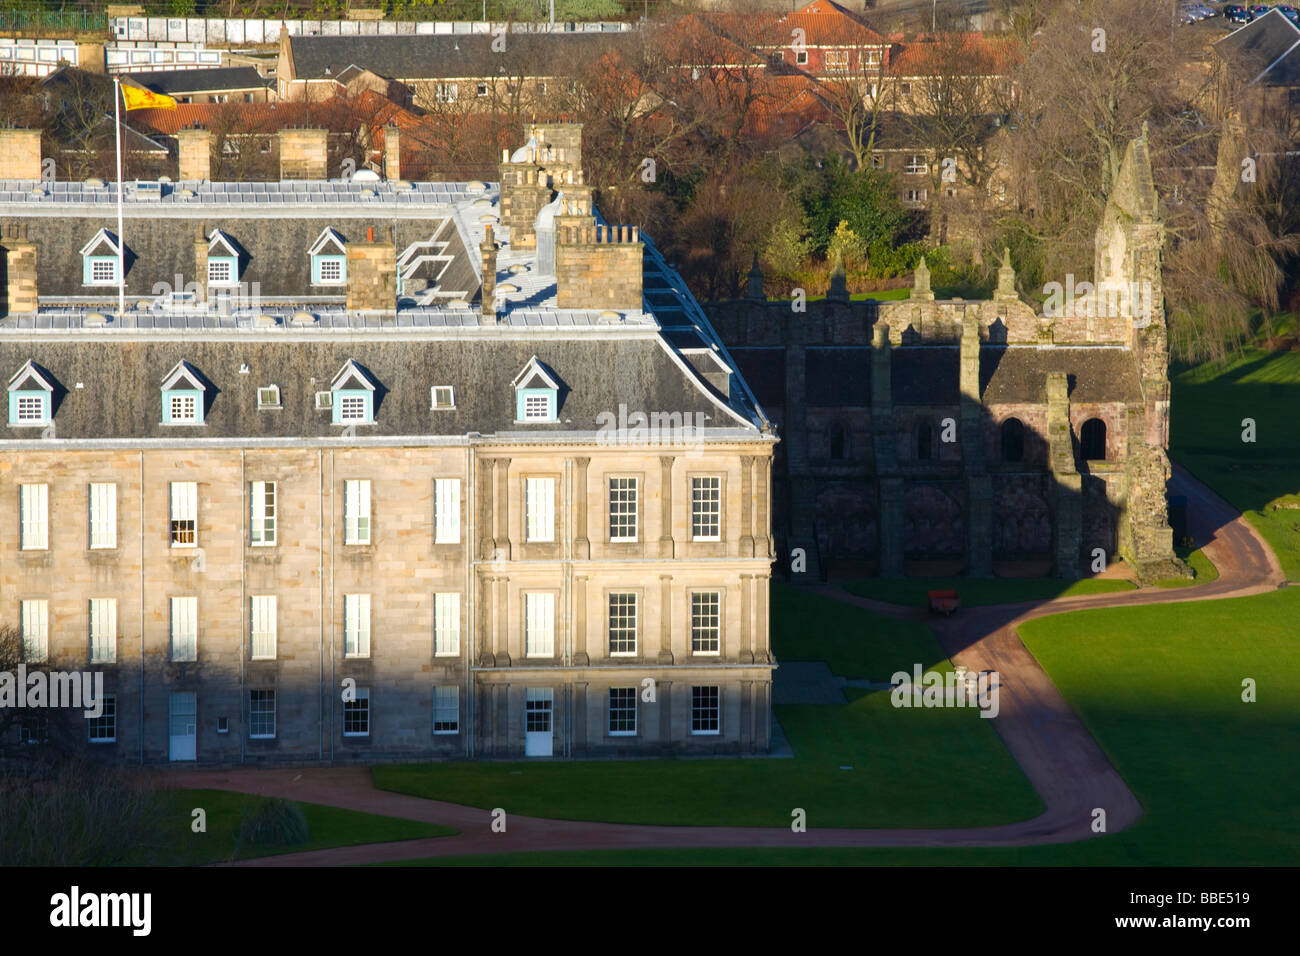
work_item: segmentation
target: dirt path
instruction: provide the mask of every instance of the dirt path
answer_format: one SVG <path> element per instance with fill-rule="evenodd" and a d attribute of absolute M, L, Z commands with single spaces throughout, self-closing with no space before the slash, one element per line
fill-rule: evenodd
<path fill-rule="evenodd" d="M 1179 602 L 1250 595 L 1274 589 L 1285 580 L 1275 556 L 1253 528 L 1231 506 L 1177 467 L 1172 490 L 1188 497 L 1193 536 L 1220 572 L 1217 581 L 1184 589 L 1152 589 L 969 609 L 940 624 L 928 620 L 952 660 L 973 670 L 995 669 L 1000 673 L 999 716 L 992 722 L 1047 807 L 1034 819 L 993 827 L 930 829 L 816 829 L 798 835 L 785 828 L 644 826 L 541 819 L 509 814 L 506 833 L 492 833 L 490 811 L 377 790 L 366 767 L 181 772 L 161 775 L 164 786 L 220 789 L 287 798 L 455 827 L 463 831 L 458 836 L 337 848 L 251 860 L 238 865 L 273 866 L 343 865 L 431 857 L 525 852 L 657 848 L 770 848 L 932 846 L 1015 846 L 1071 842 L 1092 837 L 1093 809 L 1104 808 L 1111 834 L 1129 826 L 1141 816 L 1142 807 L 1044 671 L 1020 641 L 1015 628 L 1024 620 L 1076 609 Z M 925 612 L 857 597 L 828 586 L 819 593 L 894 617 L 925 619 Z"/>

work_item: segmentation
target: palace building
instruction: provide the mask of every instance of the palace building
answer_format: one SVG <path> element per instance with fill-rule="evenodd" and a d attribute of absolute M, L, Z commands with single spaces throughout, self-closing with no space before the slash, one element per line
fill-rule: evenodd
<path fill-rule="evenodd" d="M 775 431 L 694 299 L 645 235 L 600 219 L 581 174 L 581 127 L 558 125 L 526 128 L 527 145 L 502 158 L 499 182 L 403 182 L 393 134 L 383 173 L 327 180 L 324 130 L 280 131 L 280 182 L 210 182 L 208 131 L 182 131 L 181 180 L 128 183 L 119 233 L 115 183 L 41 181 L 39 132 L 0 130 L 0 245 L 4 264 L 0 362 L 8 378 L 8 415 L 0 452 L 0 621 L 21 631 L 28 666 L 103 671 L 110 701 L 85 730 L 89 749 L 115 761 L 240 763 L 672 753 L 763 754 L 771 741 L 768 583 L 773 559 L 770 498 Z"/>

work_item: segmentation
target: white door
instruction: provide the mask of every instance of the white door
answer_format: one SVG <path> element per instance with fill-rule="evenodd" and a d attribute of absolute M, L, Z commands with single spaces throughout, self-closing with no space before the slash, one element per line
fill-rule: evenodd
<path fill-rule="evenodd" d="M 553 691 L 549 688 L 527 688 L 525 704 L 525 756 L 550 757 L 553 752 L 552 717 L 553 703 Z"/>
<path fill-rule="evenodd" d="M 180 692 L 170 694 L 169 710 L 170 738 L 169 756 L 171 761 L 192 761 L 196 759 L 196 694 L 192 692 Z"/>

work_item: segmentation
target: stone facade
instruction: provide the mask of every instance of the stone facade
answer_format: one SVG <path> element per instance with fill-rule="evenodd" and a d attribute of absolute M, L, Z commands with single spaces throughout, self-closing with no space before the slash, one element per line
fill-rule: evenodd
<path fill-rule="evenodd" d="M 323 180 L 329 178 L 327 167 L 328 153 L 328 131 L 323 129 L 281 129 L 279 133 L 279 151 L 280 177 L 281 181 L 298 180 Z"/>
<path fill-rule="evenodd" d="M 42 155 L 41 150 L 41 134 L 40 130 L 14 129 L 0 129 L 0 180 L 29 181 L 41 180 Z"/>
<path fill-rule="evenodd" d="M 1065 578 L 1087 573 L 1099 554 L 1123 556 L 1143 581 L 1187 573 L 1174 555 L 1165 502 L 1169 404 L 1168 361 L 1159 260 L 1163 234 L 1144 136 L 1130 144 L 1121 174 L 1098 229 L 1094 287 L 1066 288 L 1064 309 L 1038 312 L 1017 298 L 1012 265 L 1004 260 L 995 297 L 986 301 L 935 300 L 923 262 L 908 300 L 852 303 L 841 286 L 805 312 L 764 300 L 757 281 L 745 301 L 720 305 L 711 317 L 743 374 L 783 429 L 776 465 L 775 525 L 785 551 L 805 548 L 814 572 L 823 564 L 895 577 L 913 569 L 989 576 L 1009 562 L 1028 563 Z"/>
<path fill-rule="evenodd" d="M 178 179 L 182 181 L 208 181 L 211 177 L 211 131 L 206 129 L 188 128 L 179 130 L 175 133 L 178 155 Z"/>

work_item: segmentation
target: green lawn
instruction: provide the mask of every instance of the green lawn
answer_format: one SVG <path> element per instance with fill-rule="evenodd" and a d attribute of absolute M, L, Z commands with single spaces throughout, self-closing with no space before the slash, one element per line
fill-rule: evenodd
<path fill-rule="evenodd" d="M 416 764 L 372 768 L 378 787 L 463 804 L 556 818 L 681 825 L 790 826 L 792 809 L 804 808 L 810 827 L 914 827 L 981 825 L 1026 819 L 1041 812 L 1042 804 L 992 728 L 974 709 L 894 709 L 887 693 L 849 689 L 845 705 L 780 706 L 773 709 L 794 750 L 794 759 L 671 760 Z M 952 669 L 929 631 L 920 625 L 889 620 L 809 593 L 773 585 L 773 644 L 779 660 L 827 660 L 842 676 L 882 678 L 916 663 L 938 670 Z"/>
<path fill-rule="evenodd" d="M 932 589 L 953 589 L 957 591 L 963 605 L 969 607 L 1048 599 L 1060 597 L 1134 590 L 1133 582 L 1121 579 L 1083 579 L 1074 581 L 1052 578 L 1002 578 L 980 579 L 961 577 L 892 579 L 873 577 L 846 581 L 844 587 L 852 593 L 867 598 L 914 607 L 927 607 L 927 592 Z"/>
<path fill-rule="evenodd" d="M 160 829 L 163 845 L 141 848 L 141 859 L 133 862 L 172 865 L 195 865 L 337 847 L 451 835 L 459 832 L 454 828 L 364 813 L 309 803 L 299 803 L 309 826 L 310 838 L 304 844 L 273 846 L 240 846 L 239 829 L 244 811 L 267 798 L 219 790 L 177 790 L 160 793 L 159 798 L 163 813 Z M 192 812 L 196 807 L 206 810 L 206 833 L 192 833 Z"/>
<path fill-rule="evenodd" d="M 1167 588 L 1176 588 L 1193 586 L 1216 580 L 1219 576 L 1217 569 L 1201 549 L 1191 549 L 1186 547 L 1176 546 L 1175 551 L 1178 557 L 1184 560 L 1191 568 L 1194 576 L 1190 578 L 1178 578 L 1162 580 L 1154 582 L 1156 586 Z"/>
<path fill-rule="evenodd" d="M 1300 587 L 1252 597 L 1203 603 L 1081 611 L 1028 622 L 1021 635 L 1142 802 L 1146 814 L 1135 826 L 1121 833 L 1067 845 L 1005 849 L 753 850 L 680 850 L 539 854 L 421 861 L 428 865 L 1158 865 L 1300 865 L 1300 816 L 1294 812 L 1299 795 L 1294 768 L 1300 760 L 1300 700 L 1292 674 L 1300 669 L 1300 647 L 1294 622 L 1300 618 Z M 1255 678 L 1258 703 L 1242 703 L 1242 679 Z"/>
<path fill-rule="evenodd" d="M 1274 549 L 1289 580 L 1300 580 L 1300 428 L 1296 421 L 1296 409 L 1300 407 L 1300 352 L 1266 352 L 1255 350 L 1228 362 L 1193 367 L 1172 378 L 1171 456 L 1242 511 Z M 1255 442 L 1243 442 L 1244 418 L 1255 422 Z"/>

